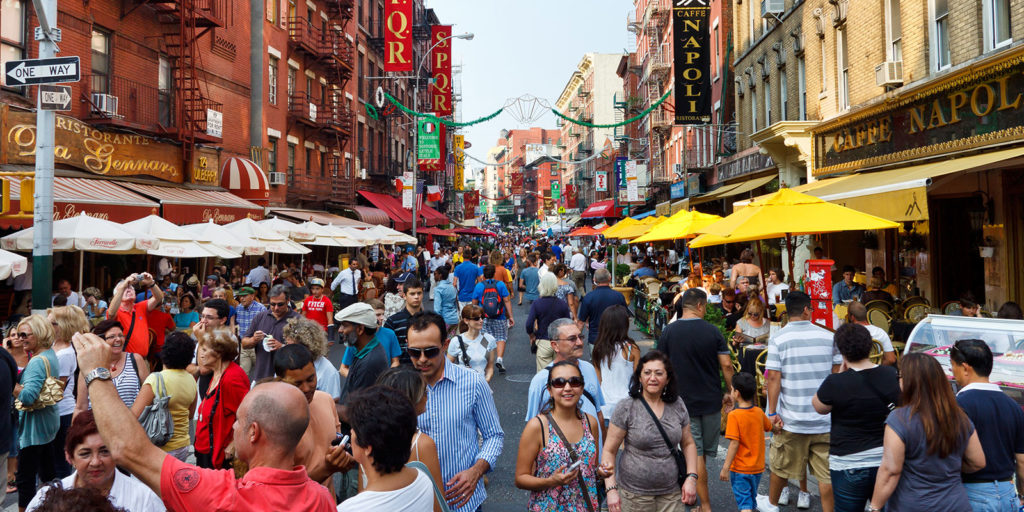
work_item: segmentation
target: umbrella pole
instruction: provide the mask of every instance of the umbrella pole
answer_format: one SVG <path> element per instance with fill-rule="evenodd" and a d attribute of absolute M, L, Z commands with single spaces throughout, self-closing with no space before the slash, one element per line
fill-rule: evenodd
<path fill-rule="evenodd" d="M 79 266 L 78 293 L 81 293 L 83 288 L 84 259 L 84 251 L 79 251 Z"/>
<path fill-rule="evenodd" d="M 764 305 L 766 309 L 769 302 L 768 301 L 768 296 L 767 287 L 765 282 L 765 277 L 763 274 L 759 276 L 759 279 L 763 293 L 764 299 Z M 764 260 L 762 256 L 761 240 L 757 240 L 757 248 L 759 263 L 763 264 Z"/>
<path fill-rule="evenodd" d="M 786 242 L 786 246 L 788 255 L 788 262 L 790 283 L 796 284 L 793 273 L 794 267 L 794 248 L 792 247 L 790 234 L 787 233 L 785 238 Z"/>

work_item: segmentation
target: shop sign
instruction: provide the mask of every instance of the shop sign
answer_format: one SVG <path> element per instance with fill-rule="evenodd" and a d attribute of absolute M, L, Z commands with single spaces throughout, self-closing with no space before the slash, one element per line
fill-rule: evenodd
<path fill-rule="evenodd" d="M 607 179 L 608 181 L 607 171 L 597 171 L 595 174 L 595 190 L 599 192 L 603 192 L 607 191 Z"/>
<path fill-rule="evenodd" d="M 152 138 L 141 135 L 104 132 L 74 118 L 57 114 L 55 122 L 55 163 L 70 166 L 99 175 L 112 176 L 129 176 L 146 175 L 177 183 L 183 183 L 182 158 L 181 148 L 171 144 L 161 143 Z M 0 143 L 0 162 L 12 164 L 34 164 L 36 145 L 35 113 L 8 111 L 3 117 L 2 136 Z"/>
<path fill-rule="evenodd" d="M 191 183 L 215 186 L 220 185 L 220 172 L 221 168 L 219 160 L 219 152 L 213 148 L 203 147 L 197 147 L 193 153 L 191 165 Z"/>
<path fill-rule="evenodd" d="M 827 123 L 813 132 L 815 147 L 814 175 L 824 175 L 860 168 L 900 162 L 1011 141 L 1019 141 L 1024 133 L 1024 53 L 1018 49 L 1014 55 L 978 67 L 966 69 L 924 90 L 911 91 L 877 107 Z"/>
<path fill-rule="evenodd" d="M 384 72 L 413 72 L 413 44 L 412 37 L 413 9 L 412 0 L 390 0 L 385 3 L 385 53 Z"/>
<path fill-rule="evenodd" d="M 686 197 L 686 180 L 681 180 L 672 183 L 670 189 L 670 198 L 673 199 L 683 198 Z"/>
<path fill-rule="evenodd" d="M 213 137 L 222 138 L 223 124 L 223 116 L 222 112 L 211 109 L 206 109 L 207 121 L 207 125 L 206 134 Z"/>
<path fill-rule="evenodd" d="M 716 168 L 716 177 L 718 184 L 735 178 L 756 173 L 775 167 L 775 164 L 771 156 L 767 154 L 763 154 L 758 151 L 753 151 L 745 155 L 732 158 L 731 160 L 720 162 Z"/>
<path fill-rule="evenodd" d="M 711 122 L 711 91 L 709 54 L 710 46 L 710 33 L 708 24 L 710 9 L 707 0 L 676 0 L 672 9 L 673 29 L 673 48 L 675 76 L 675 115 L 674 124 L 697 124 Z"/>

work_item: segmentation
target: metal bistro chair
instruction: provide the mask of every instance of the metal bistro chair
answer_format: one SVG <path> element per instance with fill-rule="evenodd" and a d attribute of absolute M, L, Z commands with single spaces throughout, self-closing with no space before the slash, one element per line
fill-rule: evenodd
<path fill-rule="evenodd" d="M 931 307 L 924 303 L 916 303 L 911 305 L 904 310 L 904 319 L 909 322 L 916 324 L 930 313 Z"/>
<path fill-rule="evenodd" d="M 755 379 L 759 404 L 758 405 L 764 407 L 767 403 L 766 390 L 765 373 L 767 350 L 765 350 L 756 357 L 755 362 Z"/>
<path fill-rule="evenodd" d="M 882 345 L 879 341 L 872 339 L 872 346 L 871 350 L 869 354 L 869 360 L 873 363 L 877 364 L 881 364 L 883 359 L 883 349 Z"/>
<path fill-rule="evenodd" d="M 960 304 L 958 300 L 952 300 L 944 303 L 940 308 L 941 314 L 946 315 L 952 315 L 961 310 Z"/>
<path fill-rule="evenodd" d="M 889 334 L 891 330 L 892 315 L 884 309 L 880 308 L 869 308 L 867 311 L 867 318 L 869 322 Z"/>
<path fill-rule="evenodd" d="M 883 309 L 892 316 L 893 309 L 893 305 L 889 302 L 885 300 L 873 300 L 864 304 L 866 309 L 870 311 L 871 309 L 876 308 Z"/>

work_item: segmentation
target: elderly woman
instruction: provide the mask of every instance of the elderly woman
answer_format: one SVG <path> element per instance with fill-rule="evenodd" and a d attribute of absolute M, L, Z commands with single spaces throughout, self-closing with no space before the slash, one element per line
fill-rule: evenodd
<path fill-rule="evenodd" d="M 107 498 L 114 507 L 134 512 L 163 512 L 165 508 L 160 498 L 148 487 L 138 480 L 117 471 L 113 458 L 98 430 L 92 412 L 86 411 L 76 417 L 69 428 L 66 443 L 64 447 L 64 455 L 74 467 L 74 472 L 54 484 L 42 487 L 27 506 L 29 512 L 47 507 L 41 507 L 47 495 L 55 487 L 66 490 L 78 488 L 92 489 Z"/>
<path fill-rule="evenodd" d="M 922 352 L 905 355 L 900 364 L 902 393 L 902 406 L 890 413 L 886 420 L 881 464 L 878 470 L 869 510 L 897 512 L 904 510 L 936 510 L 968 512 L 972 510 L 965 487 L 960 484 L 961 473 L 975 472 L 986 466 L 985 457 L 977 432 L 965 412 L 959 407 L 946 376 L 936 359 Z"/>
<path fill-rule="evenodd" d="M 547 335 L 549 323 L 560 318 L 572 318 L 572 314 L 566 302 L 557 298 L 558 280 L 553 273 L 548 272 L 541 276 L 538 290 L 540 297 L 531 304 L 526 324 L 526 331 L 531 341 L 531 351 L 536 352 L 536 367 L 538 372 L 545 368 L 554 359 L 554 353 L 549 339 L 538 339 L 537 334 L 543 336 Z"/>
<path fill-rule="evenodd" d="M 148 364 L 141 355 L 124 351 L 126 340 L 120 323 L 114 319 L 102 321 L 93 328 L 92 333 L 104 339 L 111 347 L 111 360 L 107 367 L 110 372 L 119 396 L 126 406 L 131 408 L 135 401 L 141 387 L 141 383 L 147 378 L 150 372 Z M 80 373 L 78 377 L 77 389 L 81 391 L 76 395 L 76 402 L 75 415 L 91 408 L 88 396 L 88 388 L 85 384 L 85 376 Z"/>
<path fill-rule="evenodd" d="M 197 363 L 201 375 L 211 375 L 208 387 L 199 390 L 202 401 L 199 407 L 199 415 L 195 430 L 195 447 L 196 464 L 201 467 L 213 469 L 227 468 L 229 464 L 224 452 L 233 439 L 233 428 L 238 408 L 249 389 L 249 381 L 247 375 L 234 360 L 238 354 L 238 343 L 227 328 L 201 332 L 198 337 Z"/>
<path fill-rule="evenodd" d="M 834 338 L 836 346 L 843 357 L 845 371 L 827 376 L 813 398 L 813 405 L 818 414 L 831 414 L 829 465 L 836 511 L 861 512 L 872 494 L 879 465 L 882 461 L 886 419 L 892 407 L 899 403 L 900 389 L 897 371 L 894 366 L 880 366 L 871 362 L 869 356 L 872 345 L 871 335 L 864 326 L 848 322 L 837 329 Z"/>
<path fill-rule="evenodd" d="M 619 402 L 615 408 L 604 446 L 602 461 L 614 461 L 620 446 L 625 443 L 614 477 L 606 480 L 609 512 L 625 512 L 653 510 L 682 512 L 684 503 L 692 505 L 696 498 L 697 470 L 696 446 L 689 427 L 690 419 L 685 405 L 678 395 L 674 373 L 668 356 L 656 349 L 642 356 L 630 382 L 629 397 Z M 679 471 L 676 460 L 660 433 L 656 422 L 660 424 L 673 446 L 679 443 L 685 456 L 687 477 L 681 487 L 678 482 Z"/>
<path fill-rule="evenodd" d="M 327 393 L 336 401 L 340 399 L 342 386 L 338 370 L 326 357 L 328 349 L 326 333 L 321 325 L 315 321 L 302 317 L 297 317 L 288 320 L 283 332 L 285 344 L 297 343 L 305 346 L 312 354 L 314 361 L 314 366 L 317 376 L 317 382 L 316 389 Z"/>
<path fill-rule="evenodd" d="M 139 417 L 145 409 L 153 403 L 156 396 L 170 396 L 169 407 L 174 423 L 173 437 L 161 449 L 182 461 L 186 460 L 190 443 L 189 428 L 189 421 L 195 410 L 197 399 L 197 388 L 195 379 L 186 370 L 194 355 L 195 343 L 189 335 L 177 331 L 168 336 L 160 353 L 160 357 L 163 364 L 163 370 L 149 375 L 145 380 L 136 400 L 131 409 L 135 416 Z"/>
<path fill-rule="evenodd" d="M 54 333 L 51 323 L 42 315 L 30 315 L 20 321 L 17 328 L 17 334 L 27 352 L 33 355 L 13 390 L 14 396 L 22 403 L 23 407 L 33 409 L 19 411 L 19 465 L 16 479 L 18 491 L 19 510 L 23 511 L 35 494 L 37 475 L 43 483 L 55 477 L 54 453 L 59 451 L 56 441 L 60 420 L 56 403 L 45 404 L 39 403 L 45 380 L 49 377 L 57 378 L 59 373 L 59 361 L 53 349 Z"/>
<path fill-rule="evenodd" d="M 70 342 L 72 336 L 77 333 L 89 332 L 91 325 L 84 311 L 76 305 L 51 308 L 48 312 L 48 319 L 56 332 L 53 347 L 60 364 L 60 380 L 65 385 L 63 398 L 57 406 L 60 417 L 60 429 L 56 437 L 57 446 L 63 446 L 67 431 L 70 426 L 76 403 L 75 392 L 75 381 L 74 377 L 77 367 L 76 353 Z M 55 464 L 58 478 L 67 477 L 71 472 L 71 467 L 60 453 L 55 453 Z"/>

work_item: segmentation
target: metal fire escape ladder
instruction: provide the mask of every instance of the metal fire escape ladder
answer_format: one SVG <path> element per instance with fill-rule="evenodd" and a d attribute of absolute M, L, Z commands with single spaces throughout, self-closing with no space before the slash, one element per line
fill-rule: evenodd
<path fill-rule="evenodd" d="M 195 0 L 177 0 L 177 15 L 174 20 L 162 23 L 166 51 L 172 60 L 172 68 L 175 96 L 175 119 L 177 127 L 177 139 L 181 142 L 183 151 L 183 162 L 186 167 L 191 165 L 195 142 L 195 132 L 200 129 L 200 121 L 204 115 L 200 89 L 197 77 L 196 64 L 198 48 L 195 44 L 196 36 L 196 21 Z"/>

